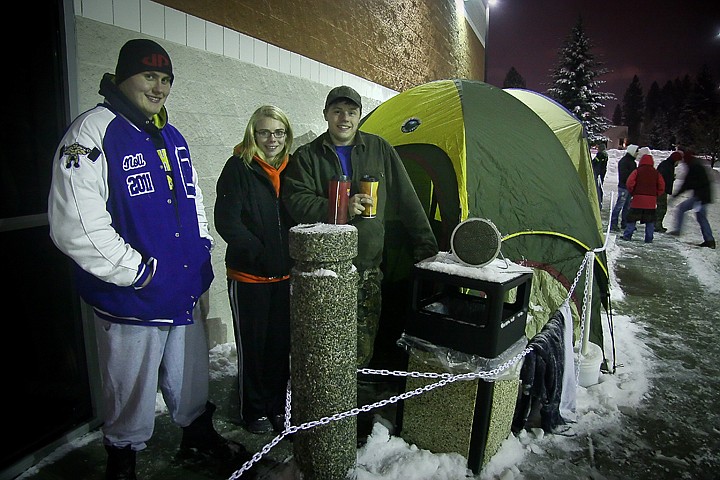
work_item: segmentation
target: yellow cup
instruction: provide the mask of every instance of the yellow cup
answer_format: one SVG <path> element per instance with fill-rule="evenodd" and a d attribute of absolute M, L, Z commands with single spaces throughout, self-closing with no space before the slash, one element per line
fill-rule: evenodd
<path fill-rule="evenodd" d="M 369 176 L 365 176 L 361 179 L 360 186 L 360 193 L 366 194 L 372 197 L 373 205 L 363 204 L 365 208 L 361 215 L 366 218 L 374 218 L 377 213 L 378 195 L 377 195 L 379 184 L 378 180 L 376 178 Z"/>

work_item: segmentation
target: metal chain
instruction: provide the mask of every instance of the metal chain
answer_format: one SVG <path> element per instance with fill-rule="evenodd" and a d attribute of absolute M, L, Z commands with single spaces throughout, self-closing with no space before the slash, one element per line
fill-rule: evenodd
<path fill-rule="evenodd" d="M 566 300 L 569 301 L 578 283 L 581 276 L 585 270 L 584 270 L 588 261 L 589 256 L 587 253 L 584 257 L 580 267 L 577 272 L 576 276 L 571 286 Z M 590 253 L 592 252 L 587 252 Z"/>
<path fill-rule="evenodd" d="M 285 429 L 270 442 L 257 452 L 236 471 L 227 480 L 237 480 L 284 438 L 301 430 L 306 430 L 357 415 L 364 412 L 416 396 L 457 381 L 464 381 L 494 378 L 499 374 L 513 366 L 528 354 L 533 348 L 526 348 L 501 365 L 488 371 L 473 372 L 455 375 L 448 373 L 412 372 L 368 369 L 358 369 L 358 373 L 409 377 L 416 378 L 439 378 L 440 381 L 370 404 L 355 408 L 316 420 L 307 422 L 297 426 L 290 426 L 290 404 L 291 394 L 289 381 L 286 397 Z"/>
<path fill-rule="evenodd" d="M 584 336 L 584 332 L 586 327 L 587 305 L 586 299 L 587 300 L 589 284 L 589 269 L 586 270 L 589 259 L 594 259 L 595 255 L 593 251 L 588 251 L 584 257 L 580 267 L 577 272 L 573 283 L 570 289 L 566 302 L 569 302 L 576 287 L 576 286 L 584 272 L 586 277 L 584 288 L 584 294 L 580 318 L 580 334 L 579 338 L 581 343 Z M 575 359 L 575 384 L 579 385 L 579 359 Z"/>
<path fill-rule="evenodd" d="M 381 407 L 422 394 L 457 381 L 467 381 L 479 379 L 486 380 L 495 378 L 501 373 L 513 366 L 532 351 L 532 347 L 526 347 L 525 349 L 501 365 L 491 370 L 460 374 L 425 372 L 409 372 L 393 370 L 362 368 L 357 371 L 362 374 L 418 378 L 440 379 L 439 381 L 374 403 L 355 408 L 328 416 L 296 426 L 291 426 L 291 385 L 289 380 L 287 388 L 285 411 L 284 430 L 255 454 L 230 476 L 228 480 L 237 480 L 257 462 L 287 436 L 302 430 L 307 430 L 360 414 Z M 568 295 L 568 301 L 587 266 L 588 259 L 595 256 L 593 252 L 588 252 L 583 261 L 577 273 Z M 582 305 L 581 326 L 581 339 L 584 332 L 587 308 L 585 300 Z M 590 282 L 585 281 L 584 299 L 587 299 L 588 291 Z M 576 368 L 576 378 L 579 372 Z"/>
<path fill-rule="evenodd" d="M 595 253 L 591 251 L 587 253 L 576 278 L 576 283 L 581 273 L 585 272 L 585 279 L 584 292 L 580 322 L 580 334 L 579 338 L 580 344 L 579 349 L 582 349 L 582 344 L 584 337 L 587 320 L 587 302 L 591 286 L 590 277 L 591 273 L 589 268 L 586 270 L 588 260 L 591 259 L 594 263 Z M 580 372 L 579 363 L 580 361 L 579 356 L 575 360 L 575 386 L 579 385 L 579 376 Z"/>
<path fill-rule="evenodd" d="M 588 252 L 586 255 L 582 265 L 578 272 L 578 276 L 576 278 L 576 282 L 582 273 L 585 273 L 585 279 L 584 292 L 580 322 L 580 340 L 584 339 L 584 333 L 586 322 L 586 310 L 587 312 L 586 300 L 588 296 L 588 290 L 589 270 L 585 272 L 585 267 L 589 258 L 594 256 L 594 252 Z"/>
<path fill-rule="evenodd" d="M 587 323 L 587 309 L 588 299 L 590 298 L 592 285 L 591 278 L 592 273 L 591 270 L 592 267 L 586 264 L 585 279 L 584 297 L 582 305 L 581 326 L 583 332 L 585 328 Z M 594 263 L 595 256 L 594 252 L 588 252 L 587 257 L 590 261 Z M 585 338 L 582 335 L 581 338 Z"/>
<path fill-rule="evenodd" d="M 288 379 L 286 390 L 285 414 L 284 419 L 284 430 L 286 430 L 290 427 L 291 411 L 292 390 L 291 389 L 291 379 Z"/>

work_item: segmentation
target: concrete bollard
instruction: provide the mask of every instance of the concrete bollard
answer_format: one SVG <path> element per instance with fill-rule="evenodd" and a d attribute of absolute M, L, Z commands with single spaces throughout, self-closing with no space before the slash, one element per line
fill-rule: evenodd
<path fill-rule="evenodd" d="M 292 227 L 289 238 L 290 256 L 297 261 L 291 273 L 291 353 L 292 425 L 298 425 L 350 410 L 356 406 L 357 396 L 356 354 L 357 346 L 357 329 L 356 322 L 358 274 L 351 261 L 357 254 L 357 229 L 349 225 L 312 224 Z M 299 431 L 295 436 L 293 447 L 294 459 L 305 480 L 337 480 L 347 478 L 355 467 L 357 448 L 357 416 L 352 416 L 307 430 Z"/>

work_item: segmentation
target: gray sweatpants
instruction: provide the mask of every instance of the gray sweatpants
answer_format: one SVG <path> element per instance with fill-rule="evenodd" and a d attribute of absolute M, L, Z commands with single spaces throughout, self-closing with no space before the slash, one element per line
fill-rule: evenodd
<path fill-rule="evenodd" d="M 173 327 L 169 326 L 154 327 L 117 324 L 95 317 L 97 350 L 102 383 L 101 407 L 103 424 L 104 444 L 120 448 L 130 445 L 135 452 L 144 449 L 154 430 L 156 395 L 159 388 L 167 405 L 170 417 L 174 423 L 181 427 L 187 426 L 205 410 L 208 397 L 209 377 L 209 355 L 199 303 L 193 313 L 194 325 Z"/>

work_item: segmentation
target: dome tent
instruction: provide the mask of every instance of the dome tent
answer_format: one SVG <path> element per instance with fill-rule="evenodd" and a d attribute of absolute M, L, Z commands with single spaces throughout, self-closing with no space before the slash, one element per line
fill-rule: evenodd
<path fill-rule="evenodd" d="M 407 90 L 384 102 L 362 119 L 360 130 L 383 136 L 395 147 L 403 161 L 422 203 L 425 207 L 442 250 L 448 250 L 451 233 L 460 222 L 471 217 L 485 218 L 493 222 L 503 236 L 502 253 L 506 258 L 534 268 L 540 281 L 533 280 L 531 303 L 556 309 L 565 298 L 587 251 L 600 247 L 603 243 L 591 202 L 568 153 L 548 125 L 525 104 L 503 90 L 478 81 L 456 79 L 430 82 Z M 386 227 L 386 281 L 393 282 L 408 276 L 411 264 L 403 243 L 404 235 L 399 223 L 388 216 Z M 596 258 L 590 341 L 603 346 L 599 297 L 606 294 L 608 285 L 605 258 L 603 253 Z M 546 315 L 525 329 L 529 338 L 535 335 L 550 316 Z M 582 298 L 582 279 L 575 291 L 575 306 Z"/>
<path fill-rule="evenodd" d="M 598 205 L 597 190 L 592 169 L 592 161 L 586 132 L 584 126 L 569 110 L 554 100 L 539 93 L 529 90 L 512 88 L 504 90 L 517 98 L 534 111 L 550 128 L 563 145 L 578 173 L 581 183 L 593 205 Z M 602 225 L 599 208 L 593 208 L 599 230 L 602 234 Z"/>

